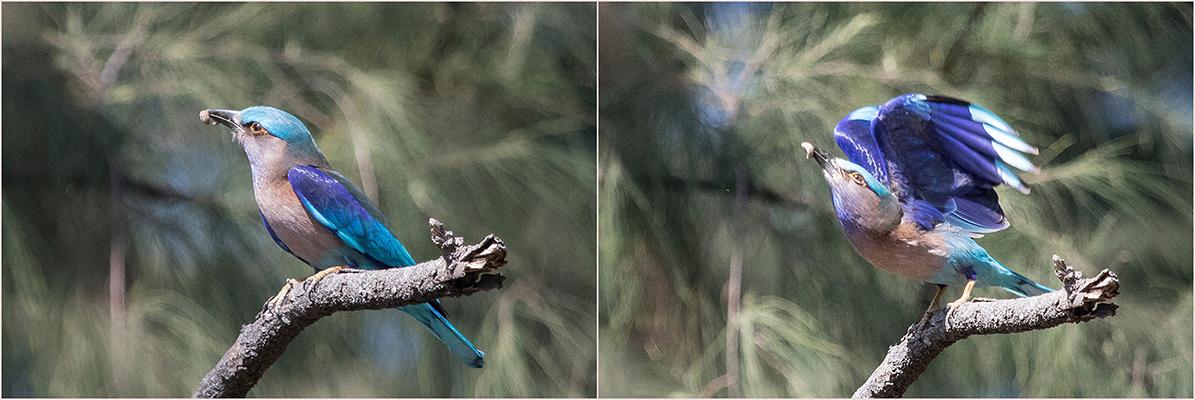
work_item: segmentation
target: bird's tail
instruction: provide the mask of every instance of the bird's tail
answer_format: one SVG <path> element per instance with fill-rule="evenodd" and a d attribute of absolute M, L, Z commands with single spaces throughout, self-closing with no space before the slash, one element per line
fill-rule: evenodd
<path fill-rule="evenodd" d="M 1054 291 L 1053 289 L 1038 283 L 1004 266 L 993 260 L 998 265 L 1003 269 L 1003 273 L 999 275 L 997 285 L 1010 292 L 1022 297 L 1037 295 Z"/>
<path fill-rule="evenodd" d="M 400 310 L 405 312 L 430 329 L 435 336 L 448 347 L 451 352 L 472 368 L 482 368 L 484 364 L 484 353 L 476 348 L 471 342 L 448 321 L 444 314 L 430 303 L 400 307 Z"/>

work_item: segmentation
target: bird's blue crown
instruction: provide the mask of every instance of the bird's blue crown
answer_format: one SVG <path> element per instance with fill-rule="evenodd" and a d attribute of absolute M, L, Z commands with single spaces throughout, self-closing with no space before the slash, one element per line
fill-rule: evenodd
<path fill-rule="evenodd" d="M 259 123 L 271 134 L 289 143 L 301 142 L 312 138 L 309 130 L 298 118 L 282 110 L 267 106 L 254 106 L 243 109 L 240 116 L 242 124 L 255 122 Z"/>

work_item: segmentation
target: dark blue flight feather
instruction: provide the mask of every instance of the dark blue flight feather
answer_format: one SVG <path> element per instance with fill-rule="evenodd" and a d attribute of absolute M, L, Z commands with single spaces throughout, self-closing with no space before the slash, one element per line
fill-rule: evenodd
<path fill-rule="evenodd" d="M 840 148 L 845 152 L 848 160 L 865 168 L 879 181 L 887 183 L 888 179 L 885 159 L 877 144 L 871 129 L 872 122 L 876 117 L 879 110 L 875 107 L 866 107 L 856 110 L 839 122 L 835 129 L 835 139 Z"/>
<path fill-rule="evenodd" d="M 928 202 L 920 200 L 913 200 L 905 204 L 903 208 L 907 215 L 911 217 L 923 230 L 930 230 L 938 224 L 944 221 L 944 213 L 932 204 Z"/>
<path fill-rule="evenodd" d="M 992 187 L 1005 184 L 1027 194 L 1028 189 L 1012 168 L 1037 173 L 1037 169 L 1023 153 L 1036 154 L 1037 150 L 1023 141 L 1009 125 L 990 111 L 968 102 L 948 97 L 907 94 L 895 98 L 880 107 L 865 107 L 853 112 L 836 126 L 836 140 L 850 161 L 862 166 L 883 182 L 901 199 L 906 211 L 924 228 L 944 221 L 976 235 L 998 231 L 1009 226 Z M 926 210 L 927 204 L 937 212 Z"/>

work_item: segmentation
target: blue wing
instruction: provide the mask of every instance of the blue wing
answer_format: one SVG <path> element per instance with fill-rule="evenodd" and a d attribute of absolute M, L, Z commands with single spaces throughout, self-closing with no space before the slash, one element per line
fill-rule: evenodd
<path fill-rule="evenodd" d="M 887 161 L 873 134 L 872 127 L 873 121 L 878 117 L 879 109 L 873 105 L 855 110 L 840 122 L 835 129 L 835 140 L 850 161 L 863 167 L 880 181 L 891 187 L 888 177 Z M 928 230 L 945 220 L 944 213 L 932 204 L 922 200 L 903 198 L 904 204 L 904 210 L 921 228 Z"/>
<path fill-rule="evenodd" d="M 863 167 L 881 182 L 888 182 L 886 161 L 871 130 L 872 121 L 878 116 L 879 108 L 872 106 L 868 106 L 854 111 L 842 120 L 835 128 L 835 139 L 838 145 L 844 152 L 848 160 Z"/>
<path fill-rule="evenodd" d="M 1039 170 L 1027 159 L 1026 154 L 1037 154 L 1037 149 L 1023 141 L 1005 121 L 982 107 L 949 97 L 906 94 L 895 98 L 877 109 L 868 107 L 851 114 L 858 120 L 870 119 L 869 129 L 849 117 L 838 125 L 839 142 L 853 162 L 876 170 L 874 174 L 886 182 L 905 204 L 918 205 L 909 209 L 916 215 L 927 215 L 927 220 L 938 219 L 977 235 L 998 231 L 1009 226 L 993 188 L 1003 183 L 1027 194 L 1029 190 L 1012 168 L 1035 173 Z M 933 213 L 917 202 L 927 202 L 941 214 Z M 880 159 L 878 167 L 869 166 L 870 158 Z M 853 150 L 846 150 L 845 141 Z"/>
<path fill-rule="evenodd" d="M 332 231 L 347 245 L 385 266 L 398 267 L 416 265 L 415 261 L 397 238 L 384 226 L 381 212 L 346 178 L 335 171 L 323 170 L 313 166 L 300 165 L 288 170 L 288 179 L 301 202 L 311 216 L 321 224 Z M 473 368 L 481 368 L 484 363 L 484 353 L 479 350 L 447 320 L 446 312 L 437 299 L 427 303 L 404 306 L 399 308 L 430 329 L 437 338 L 446 344 L 453 353 Z"/>
<path fill-rule="evenodd" d="M 335 171 L 323 170 L 313 166 L 302 165 L 291 168 L 288 172 L 288 179 L 297 196 L 310 215 L 321 224 L 332 231 L 348 246 L 378 261 L 385 266 L 398 267 L 414 265 L 415 261 L 401 243 L 384 224 L 380 211 L 346 178 Z"/>

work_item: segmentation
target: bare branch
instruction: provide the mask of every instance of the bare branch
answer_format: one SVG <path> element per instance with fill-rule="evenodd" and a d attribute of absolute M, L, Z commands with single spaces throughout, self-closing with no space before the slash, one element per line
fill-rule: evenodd
<path fill-rule="evenodd" d="M 294 286 L 276 309 L 267 304 L 253 322 L 243 327 L 236 341 L 216 365 L 203 379 L 193 397 L 244 397 L 270 366 L 285 350 L 287 345 L 305 328 L 319 319 L 335 312 L 391 308 L 430 301 L 437 298 L 469 295 L 476 292 L 500 288 L 504 277 L 491 272 L 505 264 L 506 248 L 500 239 L 491 234 L 475 245 L 463 245 L 463 239 L 444 229 L 442 224 L 433 219 L 429 221 L 433 241 L 445 252 L 441 257 L 412 266 L 374 271 L 346 270 L 327 276 L 313 284 L 308 281 Z"/>
<path fill-rule="evenodd" d="M 1066 323 L 1078 323 L 1114 315 L 1117 307 L 1111 300 L 1118 295 L 1119 281 L 1115 274 L 1105 269 L 1092 278 L 1083 278 L 1081 273 L 1074 270 L 1060 257 L 1053 256 L 1055 272 L 1064 285 L 1062 290 L 1031 297 L 1007 300 L 979 301 L 962 304 L 952 312 L 938 311 L 923 325 L 913 325 L 902 339 L 889 349 L 886 357 L 864 384 L 853 394 L 853 398 L 888 397 L 900 397 L 915 380 L 923 373 L 934 358 L 950 345 L 973 335 L 1004 334 L 1052 328 Z"/>

